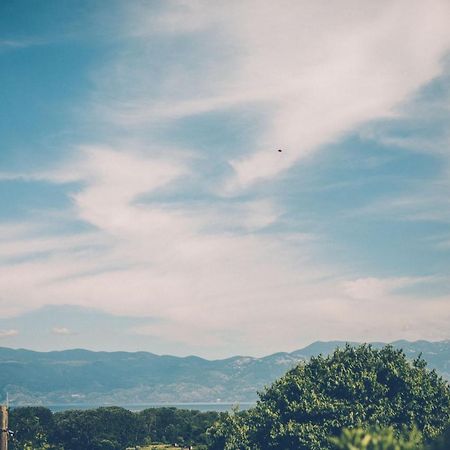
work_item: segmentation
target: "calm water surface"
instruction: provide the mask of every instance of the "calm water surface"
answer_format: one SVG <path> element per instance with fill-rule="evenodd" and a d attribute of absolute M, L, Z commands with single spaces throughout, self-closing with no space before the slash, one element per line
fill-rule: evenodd
<path fill-rule="evenodd" d="M 75 404 L 53 405 L 42 405 L 55 412 L 76 409 L 94 409 L 99 407 L 116 406 L 122 407 L 132 411 L 140 411 L 148 408 L 169 407 L 175 407 L 181 409 L 188 409 L 204 411 L 216 411 L 220 412 L 225 411 L 230 411 L 233 407 L 238 406 L 240 410 L 247 409 L 253 406 L 255 403 L 244 402 L 239 403 L 161 403 L 139 404 L 121 404 L 117 405 L 109 404 Z"/>

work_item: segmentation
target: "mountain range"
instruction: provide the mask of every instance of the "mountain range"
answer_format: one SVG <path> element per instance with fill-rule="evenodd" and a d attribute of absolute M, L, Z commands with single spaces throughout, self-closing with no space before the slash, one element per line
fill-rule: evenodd
<path fill-rule="evenodd" d="M 211 402 L 242 403 L 255 401 L 259 390 L 272 382 L 300 361 L 308 360 L 313 355 L 328 354 L 338 347 L 346 344 L 342 341 L 316 342 L 304 348 L 288 353 L 282 352 L 259 358 L 239 356 L 218 360 L 207 360 L 196 356 L 180 357 L 142 352 L 97 352 L 79 349 L 47 352 L 39 352 L 21 349 L 0 348 L 0 396 L 8 394 L 12 405 L 83 405 L 172 403 L 207 403 Z M 445 378 L 450 380 L 450 341 L 431 342 L 425 341 L 396 341 L 390 344 L 397 348 L 402 348 L 408 357 L 412 359 L 422 354 L 429 367 L 435 369 Z M 382 347 L 384 343 L 372 343 L 376 347 Z"/>

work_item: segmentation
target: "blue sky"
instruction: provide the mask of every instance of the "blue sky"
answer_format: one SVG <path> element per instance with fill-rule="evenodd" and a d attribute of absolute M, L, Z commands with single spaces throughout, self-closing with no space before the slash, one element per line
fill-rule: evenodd
<path fill-rule="evenodd" d="M 44 350 L 77 347 L 107 350 L 148 350 L 153 352 L 221 357 L 239 353 L 258 355 L 296 349 L 315 340 L 449 339 L 450 307 L 450 181 L 449 177 L 450 59 L 449 3 L 445 0 L 372 2 L 233 1 L 221 3 L 199 1 L 106 2 L 14 0 L 0 3 L 0 293 L 0 345 Z"/>

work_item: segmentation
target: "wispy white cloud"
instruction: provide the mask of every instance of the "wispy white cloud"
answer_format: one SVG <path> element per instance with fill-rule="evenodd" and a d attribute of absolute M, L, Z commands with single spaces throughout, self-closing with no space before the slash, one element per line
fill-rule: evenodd
<path fill-rule="evenodd" d="M 13 337 L 18 335 L 19 334 L 18 330 L 12 329 L 8 330 L 0 330 L 0 339 Z"/>
<path fill-rule="evenodd" d="M 229 161 L 236 175 L 226 183 L 227 191 L 249 186 L 258 180 L 272 178 L 322 146 L 367 121 L 396 114 L 396 108 L 421 86 L 442 72 L 442 59 L 450 47 L 450 38 L 446 18 L 450 12 L 448 2 L 435 0 L 432 8 L 419 1 L 403 1 L 370 3 L 350 1 L 332 5 L 328 2 L 249 2 L 229 2 L 225 4 L 170 2 L 162 15 L 158 16 L 144 8 L 133 9 L 129 17 L 129 29 L 141 39 L 141 49 L 157 32 L 193 36 L 204 33 L 206 44 L 195 52 L 204 52 L 201 64 L 193 65 L 191 60 L 168 65 L 166 77 L 157 89 L 150 89 L 145 79 L 145 66 L 138 61 L 142 74 L 138 75 L 135 70 L 127 72 L 126 67 L 139 58 L 139 53 L 114 61 L 115 71 L 120 73 L 121 84 L 130 79 L 148 89 L 149 95 L 130 96 L 128 89 L 126 101 L 117 96 L 110 102 L 103 102 L 101 113 L 126 126 L 143 124 L 251 104 L 265 110 L 268 117 L 260 137 L 242 157 Z M 282 156 L 273 151 L 280 146 L 286 149 Z"/>
<path fill-rule="evenodd" d="M 35 37 L 33 38 L 11 39 L 0 39 L 0 51 L 4 51 L 11 50 L 27 48 L 32 46 L 41 45 L 45 44 L 47 41 L 40 38 Z"/>
<path fill-rule="evenodd" d="M 344 291 L 348 296 L 349 298 L 359 300 L 378 300 L 383 299 L 404 288 L 411 287 L 424 282 L 432 282 L 433 279 L 422 277 L 409 277 L 383 278 L 367 277 L 343 282 L 342 286 Z"/>
<path fill-rule="evenodd" d="M 445 177 L 439 176 L 438 180 L 426 182 L 420 181 L 411 181 L 409 192 L 374 200 L 363 207 L 355 209 L 348 213 L 349 216 L 358 217 L 389 217 L 393 220 L 415 222 L 425 222 L 450 223 L 450 214 L 449 210 L 450 202 L 450 185 Z"/>
<path fill-rule="evenodd" d="M 12 239 L 14 233 L 7 233 L 8 238 L 6 242 L 2 242 L 0 248 L 0 261 L 7 261 L 11 259 L 16 259 L 24 257 L 36 256 L 40 254 L 55 254 L 63 252 L 69 252 L 82 251 L 83 249 L 94 248 L 98 246 L 105 246 L 108 242 L 104 236 L 93 233 L 86 233 L 75 235 L 71 234 L 67 235 L 40 237 L 34 237 L 24 233 L 19 234 L 15 239 Z"/>
<path fill-rule="evenodd" d="M 65 327 L 53 327 L 51 331 L 53 335 L 61 335 L 66 336 L 75 334 L 74 332 L 69 329 Z"/>
<path fill-rule="evenodd" d="M 107 123 L 115 132 L 98 133 L 97 145 L 73 145 L 69 159 L 36 172 L 0 174 L 0 180 L 44 181 L 68 189 L 71 202 L 69 217 L 90 227 L 90 232 L 51 233 L 61 217 L 43 217 L 38 229 L 28 224 L 0 226 L 0 304 L 5 315 L 12 315 L 47 304 L 72 304 L 99 308 L 112 314 L 155 317 L 158 321 L 133 331 L 191 345 L 210 355 L 238 352 L 264 353 L 297 346 L 317 338 L 319 324 L 321 339 L 382 340 L 401 338 L 448 338 L 449 298 L 411 299 L 402 292 L 424 280 L 406 276 L 378 278 L 343 267 L 331 267 L 317 255 L 315 246 L 322 236 L 298 231 L 288 234 L 276 230 L 286 212 L 268 190 L 257 189 L 243 197 L 243 190 L 261 180 L 271 180 L 323 146 L 369 120 L 396 114 L 398 105 L 442 71 L 441 58 L 450 46 L 448 2 L 436 0 L 426 5 L 421 1 L 370 2 L 246 2 L 213 3 L 200 1 L 166 3 L 160 15 L 142 3 L 130 5 L 123 33 L 129 41 L 105 66 L 91 74 L 95 88 L 85 114 L 96 124 Z M 241 157 L 224 156 L 231 169 L 218 174 L 202 173 L 192 162 L 197 151 L 167 148 L 152 133 L 154 127 L 175 123 L 180 118 L 245 107 L 265 113 L 259 136 L 240 151 Z M 156 60 L 150 51 L 155 39 L 180 37 L 192 51 L 164 63 L 164 76 L 152 76 Z M 192 201 L 182 196 L 200 179 L 206 197 Z M 116 131 L 144 136 L 141 142 L 124 142 L 114 136 Z M 62 335 L 71 332 L 64 327 L 55 327 L 52 332 Z"/>
<path fill-rule="evenodd" d="M 193 225 L 210 216 L 196 217 L 195 222 L 181 214 L 181 221 L 168 210 L 169 219 L 162 228 L 121 227 L 107 247 L 81 252 L 71 247 L 65 252 L 54 252 L 50 245 L 48 253 L 36 259 L 2 267 L 0 282 L 2 308 L 5 314 L 13 314 L 49 303 L 67 303 L 99 308 L 118 315 L 152 316 L 162 320 L 134 330 L 141 335 L 149 334 L 169 342 L 183 342 L 183 348 L 190 346 L 205 355 L 224 355 L 239 351 L 258 353 L 293 348 L 316 338 L 320 324 L 320 336 L 325 339 L 341 338 L 374 340 L 427 337 L 436 339 L 446 337 L 445 319 L 450 315 L 448 298 L 411 299 L 401 291 L 424 281 L 420 278 L 366 278 L 342 280 L 341 275 L 317 262 L 306 236 L 300 238 L 302 256 L 293 250 L 292 240 L 287 236 L 202 232 Z M 155 213 L 148 204 L 139 217 L 152 222 Z M 260 344 L 265 341 L 263 352 Z"/>

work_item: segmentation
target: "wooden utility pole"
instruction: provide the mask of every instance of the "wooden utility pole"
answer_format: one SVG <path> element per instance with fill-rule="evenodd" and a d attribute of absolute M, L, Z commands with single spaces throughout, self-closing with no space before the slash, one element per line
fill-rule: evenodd
<path fill-rule="evenodd" d="M 2 405 L 1 407 L 0 405 L 0 421 L 1 427 L 0 446 L 0 450 L 8 450 L 8 434 L 9 436 L 8 429 L 8 410 L 7 406 Z"/>

